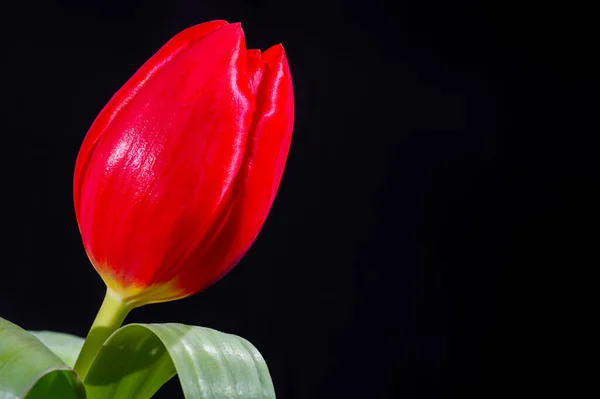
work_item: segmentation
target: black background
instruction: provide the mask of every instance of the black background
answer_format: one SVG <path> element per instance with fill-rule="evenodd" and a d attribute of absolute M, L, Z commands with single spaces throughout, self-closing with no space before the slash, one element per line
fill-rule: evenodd
<path fill-rule="evenodd" d="M 553 285 L 548 281 L 563 276 L 578 251 L 569 246 L 581 186 L 597 186 L 597 179 L 587 175 L 595 147 L 581 141 L 574 145 L 574 134 L 591 130 L 596 103 L 581 100 L 594 94 L 592 25 L 585 20 L 590 11 L 493 2 L 461 2 L 222 1 L 112 2 L 47 1 L 16 3 L 2 12 L 2 184 L 4 237 L 0 254 L 0 315 L 26 328 L 55 330 L 85 336 L 103 296 L 104 286 L 86 258 L 77 229 L 72 202 L 72 177 L 77 151 L 93 119 L 115 91 L 169 38 L 186 27 L 214 18 L 242 22 L 249 48 L 265 48 L 282 41 L 288 55 L 295 86 L 296 122 L 287 169 L 271 213 L 254 247 L 227 277 L 203 293 L 184 300 L 137 309 L 129 315 L 128 322 L 177 322 L 206 326 L 245 337 L 257 346 L 267 360 L 279 398 L 361 398 L 518 397 L 557 389 L 563 364 L 556 359 L 562 343 L 551 339 L 569 283 Z M 171 381 L 158 397 L 181 397 L 176 381 Z M 563 272 L 553 272 L 552 263 L 562 264 Z"/>

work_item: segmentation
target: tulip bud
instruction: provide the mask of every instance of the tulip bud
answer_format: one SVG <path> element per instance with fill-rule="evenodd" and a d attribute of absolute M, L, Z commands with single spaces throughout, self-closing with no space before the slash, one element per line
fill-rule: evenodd
<path fill-rule="evenodd" d="M 87 254 L 113 296 L 133 306 L 182 298 L 203 290 L 223 276 L 242 258 L 257 236 L 267 216 L 280 183 L 290 144 L 294 115 L 292 82 L 284 49 L 279 44 L 262 53 L 258 50 L 246 50 L 242 26 L 222 21 L 212 21 L 192 27 L 176 35 L 139 69 L 112 98 L 97 117 L 84 140 L 76 162 L 74 181 L 74 200 L 77 220 Z"/>

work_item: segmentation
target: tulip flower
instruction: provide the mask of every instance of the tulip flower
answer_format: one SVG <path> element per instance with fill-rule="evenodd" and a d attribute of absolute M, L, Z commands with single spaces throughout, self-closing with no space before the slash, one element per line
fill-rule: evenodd
<path fill-rule="evenodd" d="M 112 98 L 100 113 L 87 133 L 77 159 L 74 178 L 74 201 L 78 225 L 88 257 L 107 286 L 107 296 L 94 325 L 109 331 L 119 326 L 130 309 L 146 304 L 183 298 L 203 290 L 224 276 L 244 255 L 258 235 L 272 204 L 282 176 L 290 144 L 293 122 L 293 95 L 291 77 L 283 46 L 276 45 L 263 52 L 246 49 L 241 25 L 213 20 L 190 28 L 176 35 L 140 68 Z"/>

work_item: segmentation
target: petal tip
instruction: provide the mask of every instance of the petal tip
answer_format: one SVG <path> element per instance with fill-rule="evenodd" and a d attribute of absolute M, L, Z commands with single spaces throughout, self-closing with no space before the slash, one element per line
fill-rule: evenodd
<path fill-rule="evenodd" d="M 246 52 L 248 58 L 256 59 L 260 59 L 262 54 L 261 55 L 261 51 L 257 49 L 247 49 Z"/>
<path fill-rule="evenodd" d="M 230 26 L 232 30 L 244 32 L 243 31 L 241 22 L 233 22 L 235 23 L 231 23 L 227 25 Z"/>
<path fill-rule="evenodd" d="M 274 64 L 280 62 L 286 58 L 286 54 L 283 46 L 280 42 L 279 44 L 274 45 L 267 49 L 262 55 L 264 60 L 269 64 Z"/>
<path fill-rule="evenodd" d="M 225 20 L 213 20 L 194 25 L 180 32 L 177 36 L 181 35 L 186 37 L 193 38 L 197 38 L 202 37 L 209 33 L 218 29 L 224 26 L 227 26 L 228 22 Z"/>
<path fill-rule="evenodd" d="M 244 38 L 244 33 L 240 22 L 236 22 L 234 23 L 229 23 L 220 27 L 219 30 L 224 33 L 230 35 L 234 36 L 238 38 Z"/>

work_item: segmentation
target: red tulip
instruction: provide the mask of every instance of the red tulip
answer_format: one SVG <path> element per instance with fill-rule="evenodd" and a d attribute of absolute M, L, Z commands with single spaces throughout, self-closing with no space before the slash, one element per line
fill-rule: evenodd
<path fill-rule="evenodd" d="M 229 24 L 225 21 L 212 21 L 192 27 L 176 35 L 142 66 L 112 98 L 97 117 L 87 134 L 77 158 L 74 179 L 74 200 L 77 220 L 87 254 L 111 293 L 122 301 L 136 306 L 181 298 L 201 291 L 222 277 L 242 258 L 257 236 L 269 212 L 281 179 L 289 148 L 293 123 L 293 95 L 291 78 L 284 49 L 279 44 L 262 53 L 258 50 L 246 50 L 241 24 Z"/>

